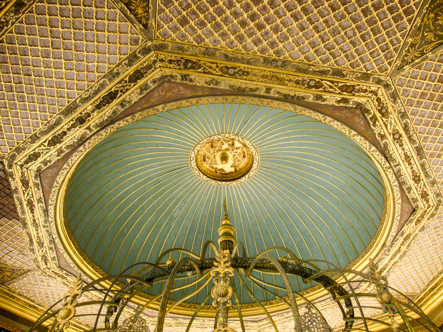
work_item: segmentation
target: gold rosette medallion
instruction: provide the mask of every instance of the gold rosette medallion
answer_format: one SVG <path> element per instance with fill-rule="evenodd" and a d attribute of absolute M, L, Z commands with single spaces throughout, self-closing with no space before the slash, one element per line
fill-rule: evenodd
<path fill-rule="evenodd" d="M 195 145 L 191 153 L 191 166 L 194 172 L 203 180 L 225 185 L 243 182 L 253 175 L 257 169 L 259 160 L 257 151 L 251 142 L 237 135 L 227 133 L 208 136 Z"/>

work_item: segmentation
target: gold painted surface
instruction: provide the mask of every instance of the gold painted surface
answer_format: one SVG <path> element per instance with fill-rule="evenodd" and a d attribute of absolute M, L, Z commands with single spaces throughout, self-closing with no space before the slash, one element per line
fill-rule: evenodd
<path fill-rule="evenodd" d="M 17 268 L 13 267 L 5 266 L 0 266 L 0 283 L 6 283 L 23 275 L 30 271 L 27 269 Z"/>
<path fill-rule="evenodd" d="M 115 8 L 110 0 L 102 2 L 76 1 L 67 6 L 61 1 L 37 2 L 14 26 L 2 39 L 0 45 L 0 82 L 0 100 L 1 120 L 0 148 L 3 153 L 8 152 L 27 137 L 28 137 L 101 77 L 140 44 L 142 38 Z"/>
<path fill-rule="evenodd" d="M 0 2 L 0 17 L 4 15 L 6 15 L 5 14 L 9 8 L 13 5 L 16 0 L 3 0 L 1 1 Z"/>
<path fill-rule="evenodd" d="M 73 265 L 78 266 L 90 279 L 96 279 L 106 275 L 102 270 L 88 258 L 77 244 L 66 222 L 64 214 L 64 198 L 66 194 L 66 187 L 73 172 L 84 155 L 96 144 L 116 130 L 147 116 L 172 109 L 202 104 L 215 103 L 249 103 L 274 107 L 295 112 L 321 121 L 337 129 L 360 145 L 374 161 L 383 179 L 385 190 L 385 203 L 382 220 L 376 234 L 371 242 L 361 254 L 348 267 L 358 270 L 366 269 L 369 257 L 383 256 L 386 252 L 386 243 L 391 243 L 393 239 L 392 229 L 396 229 L 398 223 L 400 198 L 397 183 L 393 173 L 386 161 L 375 148 L 365 139 L 352 130 L 327 116 L 314 112 L 302 107 L 278 101 L 249 97 L 223 96 L 225 97 L 206 97 L 191 99 L 165 104 L 142 111 L 109 126 L 93 137 L 72 155 L 60 171 L 51 195 L 54 208 L 49 211 L 53 232 L 59 235 L 55 238 L 61 241 L 60 247 L 66 249 L 66 255 L 72 259 Z M 176 313 L 190 315 L 197 305 L 183 303 L 173 310 Z M 278 299 L 264 302 L 270 312 L 275 312 L 286 308 Z M 246 315 L 257 315 L 261 310 L 254 303 L 242 305 L 242 312 Z M 326 294 L 317 287 L 303 292 L 309 294 L 311 298 L 318 298 Z M 212 316 L 213 312 L 211 308 L 205 308 L 201 314 Z M 157 309 L 159 303 L 153 303 L 152 308 Z M 235 193 L 230 192 L 228 196 L 235 198 Z M 135 301 L 142 303 L 143 299 L 139 298 Z"/>
<path fill-rule="evenodd" d="M 227 133 L 209 136 L 197 143 L 191 152 L 190 159 L 191 167 L 196 175 L 206 181 L 211 179 L 221 182 L 220 184 L 231 184 L 238 183 L 239 178 L 243 182 L 252 176 L 258 168 L 259 161 L 258 152 L 251 142 L 244 138 L 234 134 Z"/>
<path fill-rule="evenodd" d="M 405 0 L 401 5 L 395 2 L 389 3 L 383 1 L 373 2 L 359 0 L 350 2 L 328 1 L 298 3 L 294 1 L 242 1 L 236 0 L 216 2 L 209 0 L 201 1 L 194 5 L 188 1 L 158 0 L 156 38 L 158 39 L 233 50 L 250 54 L 256 54 L 336 67 L 372 72 L 384 73 L 389 70 L 411 23 L 418 5 L 418 1 Z"/>

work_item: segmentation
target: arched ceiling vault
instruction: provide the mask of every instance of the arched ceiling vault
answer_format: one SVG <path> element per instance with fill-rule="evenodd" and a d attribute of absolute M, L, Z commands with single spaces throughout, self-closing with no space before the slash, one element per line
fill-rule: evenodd
<path fill-rule="evenodd" d="M 387 235 L 385 253 L 377 258 L 377 262 L 392 284 L 415 297 L 430 313 L 441 300 L 438 294 L 443 286 L 440 273 L 443 267 L 440 206 L 442 173 L 441 162 L 442 141 L 443 61 L 442 1 L 325 1 L 219 1 L 119 0 L 9 0 L 0 4 L 0 69 L 1 157 L 6 171 L 3 183 L 5 202 L 1 204 L 3 254 L 0 258 L 2 277 L 7 283 L 0 296 L 2 307 L 18 302 L 22 309 L 14 313 L 34 318 L 39 309 L 35 304 L 47 306 L 64 294 L 67 281 L 79 272 L 60 240 L 55 224 L 59 190 L 65 183 L 59 172 L 74 168 L 82 150 L 95 135 L 111 135 L 121 123 L 135 126 L 129 119 L 147 108 L 154 112 L 144 114 L 146 118 L 168 114 L 167 103 L 184 99 L 218 95 L 235 95 L 245 99 L 259 97 L 307 107 L 340 121 L 371 141 L 395 175 L 400 195 L 395 203 L 402 208 L 395 210 L 398 226 Z M 267 182 L 294 174 L 281 164 L 277 172 L 266 159 L 250 182 L 260 180 L 261 172 L 268 166 Z M 67 199 L 73 210 L 81 199 L 77 201 Z M 192 145 L 188 134 L 181 144 Z M 207 101 L 197 100 L 195 105 L 205 105 Z M 17 207 L 9 203 L 13 198 Z"/>

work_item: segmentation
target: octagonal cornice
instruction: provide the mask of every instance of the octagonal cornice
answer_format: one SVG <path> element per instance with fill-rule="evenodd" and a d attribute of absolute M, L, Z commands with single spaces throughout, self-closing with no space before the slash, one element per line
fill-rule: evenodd
<path fill-rule="evenodd" d="M 441 203 L 441 195 L 423 151 L 391 80 L 380 75 L 353 72 L 334 68 L 310 65 L 283 60 L 271 60 L 265 57 L 244 55 L 205 48 L 168 43 L 145 43 L 51 120 L 37 132 L 6 156 L 6 167 L 14 176 L 12 183 L 20 214 L 26 221 L 28 237 L 36 260 L 42 268 L 61 273 L 49 223 L 47 209 L 48 197 L 44 195 L 39 175 L 44 170 L 69 154 L 95 133 L 101 130 L 117 119 L 125 110 L 164 82 L 178 82 L 197 86 L 224 89 L 232 94 L 251 95 L 286 101 L 312 101 L 321 104 L 356 107 L 362 111 L 373 131 L 386 157 L 415 210 L 393 241 L 383 257 L 379 257 L 379 264 L 385 272 L 389 271 L 417 233 Z"/>

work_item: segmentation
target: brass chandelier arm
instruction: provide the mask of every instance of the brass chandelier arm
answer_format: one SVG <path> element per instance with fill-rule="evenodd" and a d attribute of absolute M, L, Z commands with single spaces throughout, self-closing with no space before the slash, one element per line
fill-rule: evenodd
<path fill-rule="evenodd" d="M 333 266 L 332 273 L 339 273 L 344 279 L 349 288 L 354 296 L 355 301 L 359 309 L 360 313 L 363 318 L 363 322 L 367 332 L 371 331 L 369 330 L 363 310 L 354 290 L 354 289 L 343 271 L 347 269 L 343 270 L 339 268 L 334 264 L 324 260 L 319 260 L 313 259 L 308 261 L 313 262 L 320 262 L 332 265 Z M 362 275 L 360 276 L 364 275 L 362 274 L 357 271 L 353 274 Z M 321 271 L 320 273 L 316 273 L 320 275 L 321 275 Z M 325 274 L 323 273 L 323 275 L 327 275 Z M 327 270 L 330 271 L 332 270 Z"/>
<path fill-rule="evenodd" d="M 194 313 L 190 320 L 188 324 L 185 332 L 189 332 L 189 328 L 190 329 L 193 322 L 196 317 L 201 310 L 208 302 L 211 295 L 212 294 L 208 293 L 204 301 L 205 302 L 202 302 Z"/>
<path fill-rule="evenodd" d="M 180 290 L 184 289 L 196 284 L 201 281 L 206 277 L 208 276 L 209 272 L 210 271 L 208 271 L 199 278 L 192 282 L 188 284 L 174 288 L 171 289 L 171 293 Z M 179 279 L 177 278 L 175 278 L 175 281 Z"/>
<path fill-rule="evenodd" d="M 199 293 L 212 279 L 211 278 L 207 278 L 209 279 L 201 286 L 195 291 L 187 296 L 174 303 L 166 312 L 165 315 L 169 314 L 175 307 L 186 300 Z M 205 274 L 202 278 L 198 279 L 201 280 L 205 277 L 209 274 Z M 188 285 L 186 286 L 191 286 L 189 285 Z M 182 286 L 181 289 L 183 288 Z"/>
<path fill-rule="evenodd" d="M 245 277 L 249 278 L 250 274 L 257 263 L 261 261 L 266 260 L 272 263 L 277 269 L 281 276 L 286 287 L 293 315 L 295 326 L 296 326 L 295 331 L 297 332 L 301 332 L 301 324 L 302 324 L 297 304 L 295 298 L 294 293 L 286 272 L 278 260 L 271 256 L 267 255 L 260 255 L 257 259 L 253 261 L 251 265 L 245 274 Z"/>
<path fill-rule="evenodd" d="M 290 257 L 297 263 L 306 262 L 301 260 L 293 253 L 293 252 L 288 249 L 284 247 L 279 246 L 275 246 L 273 247 L 267 248 L 267 249 L 259 253 L 256 257 L 260 257 L 263 256 L 263 255 L 275 250 L 280 250 L 284 251 L 289 254 Z M 318 267 L 314 266 L 312 266 L 316 269 L 318 269 Z"/>
<path fill-rule="evenodd" d="M 141 263 L 136 263 L 131 265 L 125 269 L 118 275 L 114 279 L 111 285 L 107 290 L 103 299 L 103 300 L 102 304 L 101 304 L 95 321 L 93 330 L 96 330 L 97 328 L 98 321 L 102 311 L 104 303 L 109 295 L 110 292 L 114 286 L 120 278 L 125 275 L 126 272 L 136 266 L 141 265 L 153 265 L 158 268 L 162 270 L 164 270 L 164 269 L 154 264 L 147 262 L 139 262 Z M 146 283 L 146 280 L 142 282 Z M 139 279 L 141 278 L 136 278 Z"/>
<path fill-rule="evenodd" d="M 269 320 L 275 331 L 275 332 L 279 332 L 277 327 L 274 321 L 268 311 L 263 305 L 260 301 L 257 300 L 257 299 L 250 290 L 243 279 L 238 270 L 236 270 L 240 278 L 239 278 L 242 284 L 245 288 L 248 293 L 253 300 L 258 303 L 261 308 L 262 308 Z"/>
<path fill-rule="evenodd" d="M 203 247 L 199 258 L 202 259 L 206 258 L 205 257 L 207 248 L 210 246 L 214 251 L 216 254 L 218 251 L 218 250 L 214 242 L 209 240 L 209 241 L 206 242 Z"/>
<path fill-rule="evenodd" d="M 114 323 L 112 324 L 112 328 L 117 328 L 118 319 L 123 311 L 123 309 L 137 293 L 141 291 L 141 290 L 146 287 L 141 286 L 137 289 L 138 290 L 131 293 L 129 293 L 128 297 L 123 299 L 123 303 L 120 303 L 121 299 L 119 302 L 115 302 L 115 304 L 119 304 L 116 315 L 114 319 Z M 105 318 L 105 327 L 110 327 L 109 322 L 111 318 L 114 311 L 113 307 L 108 305 L 108 311 Z"/>
<path fill-rule="evenodd" d="M 200 259 L 200 257 L 192 252 L 188 250 L 179 248 L 171 248 L 173 249 L 169 249 L 162 253 L 156 261 L 155 265 L 159 265 L 163 257 L 172 252 L 182 252 L 187 254 L 196 259 Z"/>
<path fill-rule="evenodd" d="M 241 248 L 242 254 L 240 257 L 244 258 L 246 257 L 245 248 L 242 242 L 241 241 L 237 241 L 233 248 L 231 255 L 231 259 L 232 257 L 233 259 L 239 250 L 239 248 Z"/>
<path fill-rule="evenodd" d="M 249 278 L 257 287 L 263 290 L 263 291 L 272 295 L 279 299 L 290 307 L 290 303 L 287 301 L 282 297 L 260 285 L 260 283 L 263 283 L 265 285 L 270 286 L 270 284 L 266 283 L 263 281 L 251 275 Z M 285 288 L 281 287 L 277 288 L 281 290 L 286 290 Z"/>
<path fill-rule="evenodd" d="M 187 263 L 191 264 L 197 272 L 200 277 L 201 273 L 197 263 L 190 257 L 185 257 L 178 262 L 174 267 L 169 276 L 168 281 L 164 289 L 160 305 L 158 318 L 157 323 L 157 328 L 156 332 L 163 332 L 164 320 L 165 320 L 167 304 L 169 295 L 171 291 L 172 285 L 176 275 L 179 271 L 181 267 Z"/>
<path fill-rule="evenodd" d="M 232 282 L 232 284 L 233 292 L 236 303 L 236 305 L 238 313 L 241 326 L 242 330 L 242 332 L 245 332 L 245 328 L 243 318 L 241 311 L 240 303 L 238 297 L 237 291 L 236 289 L 235 282 Z M 236 272 L 238 272 L 237 270 Z M 240 276 L 239 277 L 240 279 Z"/>

